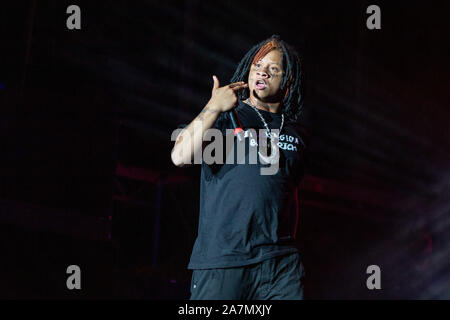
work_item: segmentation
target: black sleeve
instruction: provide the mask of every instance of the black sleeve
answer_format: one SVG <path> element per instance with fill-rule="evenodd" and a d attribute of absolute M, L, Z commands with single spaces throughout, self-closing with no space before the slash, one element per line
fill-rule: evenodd
<path fill-rule="evenodd" d="M 310 143 L 310 137 L 308 131 L 306 127 L 300 124 L 297 128 L 301 141 L 300 141 L 302 145 L 301 154 L 301 168 L 298 173 L 297 176 L 297 180 L 299 184 L 301 180 L 302 180 L 309 165 L 309 159 L 308 159 Z"/>
<path fill-rule="evenodd" d="M 295 127 L 298 134 L 300 138 L 300 142 L 302 146 L 303 151 L 306 149 L 308 149 L 310 142 L 310 140 L 307 128 L 304 125 L 300 124 L 296 124 Z"/>

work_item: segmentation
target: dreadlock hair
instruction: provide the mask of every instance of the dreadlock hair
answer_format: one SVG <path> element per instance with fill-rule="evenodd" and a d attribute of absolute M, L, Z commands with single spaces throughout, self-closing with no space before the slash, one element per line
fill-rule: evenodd
<path fill-rule="evenodd" d="M 280 90 L 284 93 L 283 104 L 283 111 L 288 119 L 295 122 L 299 117 L 303 109 L 303 75 L 301 62 L 298 53 L 289 45 L 281 39 L 279 35 L 272 35 L 271 37 L 261 42 L 254 46 L 247 52 L 238 65 L 233 76 L 230 81 L 232 83 L 242 81 L 247 82 L 251 66 L 261 59 L 270 51 L 276 49 L 282 50 L 283 58 L 283 75 Z M 248 88 L 244 90 L 241 90 L 238 94 L 239 99 L 242 100 L 249 98 L 250 93 Z"/>

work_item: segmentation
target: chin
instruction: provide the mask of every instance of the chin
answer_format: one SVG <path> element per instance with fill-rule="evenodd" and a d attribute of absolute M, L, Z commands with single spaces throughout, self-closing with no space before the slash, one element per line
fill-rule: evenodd
<path fill-rule="evenodd" d="M 273 95 L 272 96 L 269 92 L 263 91 L 265 90 L 257 91 L 255 89 L 255 93 L 256 93 L 254 96 L 255 98 L 264 102 L 265 102 L 266 99 L 270 99 Z"/>
<path fill-rule="evenodd" d="M 281 103 L 283 99 L 278 95 L 275 92 L 275 94 L 268 92 L 259 92 L 255 91 L 254 94 L 254 98 L 264 103 Z"/>

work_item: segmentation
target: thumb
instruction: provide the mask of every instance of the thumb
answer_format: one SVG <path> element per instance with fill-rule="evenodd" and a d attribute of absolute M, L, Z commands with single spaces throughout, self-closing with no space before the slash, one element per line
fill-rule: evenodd
<path fill-rule="evenodd" d="M 213 76 L 213 80 L 214 82 L 212 91 L 214 92 L 215 90 L 219 88 L 219 82 L 218 78 L 214 75 Z"/>

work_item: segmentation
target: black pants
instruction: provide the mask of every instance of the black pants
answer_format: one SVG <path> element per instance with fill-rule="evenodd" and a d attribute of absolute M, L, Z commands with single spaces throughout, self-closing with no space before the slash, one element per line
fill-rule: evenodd
<path fill-rule="evenodd" d="M 259 263 L 240 267 L 197 270 L 193 271 L 190 290 L 191 290 L 191 300 L 267 300 L 271 299 L 290 300 L 303 300 L 303 285 L 304 269 L 299 257 L 299 253 L 294 253 L 265 260 Z"/>

